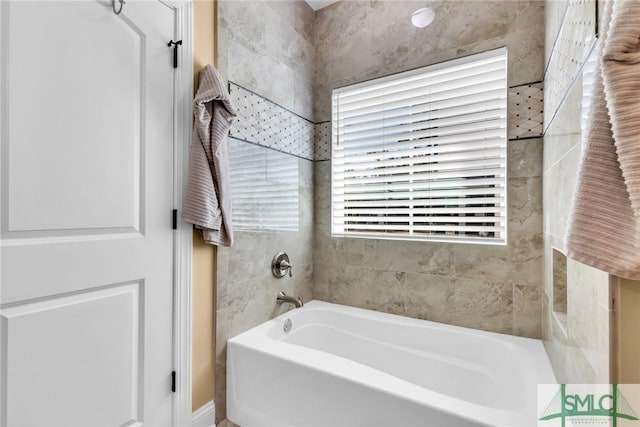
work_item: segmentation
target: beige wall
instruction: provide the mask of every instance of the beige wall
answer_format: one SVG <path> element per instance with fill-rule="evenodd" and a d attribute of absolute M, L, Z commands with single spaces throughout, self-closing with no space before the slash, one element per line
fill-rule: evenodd
<path fill-rule="evenodd" d="M 609 275 L 596 269 L 568 259 L 566 265 L 566 313 L 554 312 L 553 300 L 558 298 L 562 287 L 554 289 L 553 249 L 565 254 L 565 236 L 571 201 L 577 177 L 581 148 L 581 105 L 583 101 L 583 78 L 582 67 L 592 51 L 595 32 L 595 1 L 570 2 L 553 0 L 547 2 L 546 23 L 546 61 L 548 65 L 545 76 L 545 126 L 543 167 L 544 255 L 545 266 L 543 275 L 545 287 L 543 323 L 543 334 L 545 345 L 558 380 L 563 383 L 608 383 L 610 379 L 609 372 L 609 322 L 610 316 Z"/>
<path fill-rule="evenodd" d="M 213 399 L 215 364 L 215 318 L 214 313 L 215 289 L 215 265 L 216 250 L 215 246 L 205 244 L 200 234 L 193 231 L 192 285 L 192 323 L 192 410 L 195 411 Z M 199 86 L 197 77 L 200 70 L 205 64 L 215 64 L 215 0 L 195 0 L 194 8 L 194 91 Z"/>
<path fill-rule="evenodd" d="M 428 27 L 419 30 L 408 23 L 411 13 L 424 5 L 424 1 L 342 1 L 316 12 L 316 67 L 314 99 L 316 122 L 330 120 L 330 92 L 332 88 L 507 45 L 509 61 L 509 119 L 508 168 L 509 228 L 508 247 L 340 238 L 330 236 L 330 161 L 315 162 L 315 205 L 314 298 L 333 302 L 492 331 L 537 338 L 541 337 L 542 287 L 542 211 L 541 178 L 542 154 L 541 125 L 541 84 L 544 61 L 544 2 L 535 2 L 503 1 L 431 1 L 437 19 Z"/>
<path fill-rule="evenodd" d="M 638 330 L 640 323 L 640 282 L 617 278 L 612 278 L 612 293 L 615 300 L 614 304 L 612 322 L 612 360 L 611 383 L 636 384 L 640 383 L 640 337 Z"/>
<path fill-rule="evenodd" d="M 215 395 L 217 422 L 226 417 L 226 340 L 291 308 L 275 304 L 277 293 L 282 290 L 291 295 L 299 296 L 305 301 L 310 301 L 313 276 L 313 165 L 312 161 L 233 139 L 232 145 L 250 145 L 255 153 L 261 156 L 266 175 L 274 174 L 269 180 L 277 179 L 277 171 L 270 171 L 273 164 L 283 162 L 297 162 L 299 211 L 285 214 L 298 216 L 298 231 L 246 231 L 235 229 L 235 244 L 229 248 L 219 248 L 217 257 L 216 356 L 216 372 Z M 311 102 L 313 59 L 313 10 L 303 1 L 239 1 L 219 0 L 218 5 L 218 59 L 219 69 L 225 78 L 280 105 L 276 109 L 287 117 L 294 113 L 307 119 L 312 119 L 313 106 Z M 270 268 L 272 257 L 280 251 L 287 252 L 293 265 L 293 277 L 273 278 Z M 301 144 L 312 144 L 312 141 L 297 141 Z M 283 113 L 281 106 L 291 111 Z M 256 126 L 265 125 L 259 121 Z M 256 139 L 257 144 L 264 142 Z"/>

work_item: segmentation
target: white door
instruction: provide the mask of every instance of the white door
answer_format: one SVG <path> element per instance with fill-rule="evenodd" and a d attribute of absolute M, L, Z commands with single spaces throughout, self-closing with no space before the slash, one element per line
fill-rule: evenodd
<path fill-rule="evenodd" d="M 0 426 L 170 426 L 172 414 L 171 376 L 172 364 L 173 238 L 172 224 L 173 192 L 174 80 L 173 49 L 166 45 L 175 35 L 175 10 L 158 1 L 127 0 L 121 15 L 114 14 L 110 1 L 0 1 L 0 68 L 1 205 Z"/>

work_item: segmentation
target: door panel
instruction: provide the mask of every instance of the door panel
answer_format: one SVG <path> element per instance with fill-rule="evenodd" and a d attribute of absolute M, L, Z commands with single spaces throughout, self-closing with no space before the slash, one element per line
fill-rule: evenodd
<path fill-rule="evenodd" d="M 10 178 L 7 190 L 7 232 L 31 231 L 30 237 L 49 235 L 51 231 L 58 230 L 57 235 L 68 235 L 80 231 L 99 234 L 125 230 L 139 230 L 141 197 L 140 155 L 142 140 L 140 119 L 144 114 L 143 89 L 145 62 L 141 30 L 125 19 L 119 19 L 102 4 L 93 1 L 70 3 L 61 2 L 10 4 L 8 67 L 10 82 L 7 92 L 8 118 L 8 155 L 5 162 Z M 47 37 L 36 37 L 42 26 L 46 27 Z M 101 120 L 83 120 L 88 112 Z M 46 16 L 46 23 L 34 18 L 42 15 Z"/>
<path fill-rule="evenodd" d="M 141 399 L 140 377 L 143 367 L 141 357 L 143 332 L 139 329 L 143 322 L 141 304 L 142 282 L 114 286 L 65 297 L 49 298 L 43 301 L 21 304 L 3 311 L 6 331 L 4 345 L 7 349 L 7 364 L 10 369 L 7 373 L 8 403 L 8 425 L 48 425 L 53 418 L 61 425 L 94 425 L 115 426 L 142 420 L 138 403 Z M 82 403 L 76 410 L 70 410 L 81 397 Z M 51 384 L 60 384 L 55 393 L 51 393 Z M 44 412 L 33 408 L 50 408 L 53 412 Z"/>
<path fill-rule="evenodd" d="M 110 2 L 94 1 L 0 1 L 0 118 L 2 198 L 0 232 L 2 239 L 0 285 L 0 426 L 62 426 L 171 425 L 172 405 L 170 386 L 172 363 L 173 233 L 172 227 L 173 191 L 174 72 L 168 40 L 175 39 L 175 10 L 158 1 L 128 0 L 121 15 L 114 15 Z"/>

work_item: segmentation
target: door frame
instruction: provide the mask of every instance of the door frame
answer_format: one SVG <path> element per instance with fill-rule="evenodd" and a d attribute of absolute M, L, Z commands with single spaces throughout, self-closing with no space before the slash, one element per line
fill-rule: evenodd
<path fill-rule="evenodd" d="M 191 363 L 192 345 L 192 299 L 191 295 L 192 277 L 192 226 L 182 221 L 182 209 L 187 177 L 192 130 L 193 68 L 193 0 L 159 0 L 164 4 L 175 10 L 176 17 L 175 30 L 176 40 L 182 40 L 182 44 L 178 51 L 178 60 L 179 66 L 174 72 L 174 119 L 173 206 L 178 212 L 176 229 L 174 233 L 174 280 L 173 323 L 173 364 L 176 375 L 175 392 L 173 396 L 173 426 L 190 426 L 192 417 Z"/>

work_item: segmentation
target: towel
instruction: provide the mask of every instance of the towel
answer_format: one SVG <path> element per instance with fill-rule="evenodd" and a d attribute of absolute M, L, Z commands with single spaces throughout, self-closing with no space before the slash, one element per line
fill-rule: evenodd
<path fill-rule="evenodd" d="M 231 102 L 229 93 L 217 70 L 210 65 L 206 65 L 199 74 L 200 84 L 194 100 L 194 122 L 187 184 L 183 206 L 183 219 L 187 222 L 192 223 L 202 234 L 204 241 L 210 244 L 225 246 L 231 246 L 233 242 L 233 234 L 231 218 L 231 204 L 229 178 L 229 165 L 227 141 L 228 132 L 233 120 L 237 113 Z"/>
<path fill-rule="evenodd" d="M 591 120 L 583 145 L 583 151 L 576 192 L 574 197 L 567 236 L 567 254 L 570 258 L 615 275 L 634 280 L 640 280 L 640 3 L 636 0 L 607 0 L 605 4 L 602 37 L 603 43 L 590 114 Z"/>

